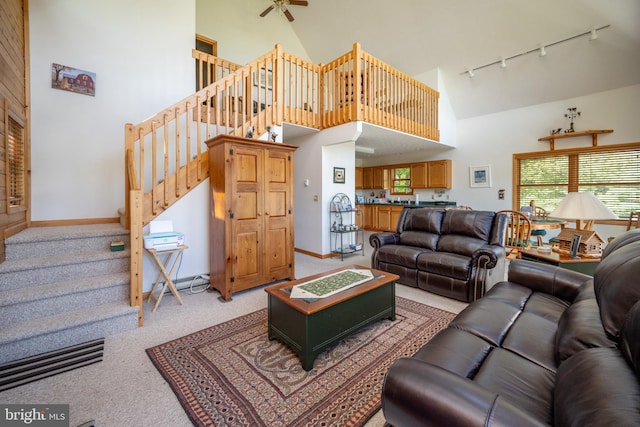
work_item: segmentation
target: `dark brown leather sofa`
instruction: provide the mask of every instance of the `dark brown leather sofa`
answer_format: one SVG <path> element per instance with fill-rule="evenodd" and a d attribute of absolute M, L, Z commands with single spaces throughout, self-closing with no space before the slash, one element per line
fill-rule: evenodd
<path fill-rule="evenodd" d="M 374 248 L 371 267 L 399 275 L 398 283 L 420 288 L 437 294 L 467 302 L 473 301 L 481 297 L 490 286 L 504 279 L 505 259 L 505 250 L 502 244 L 507 222 L 506 216 L 487 211 L 459 210 L 448 210 L 433 208 L 405 208 L 400 217 L 395 232 L 383 232 L 370 235 L 370 243 Z"/>
<path fill-rule="evenodd" d="M 395 360 L 387 373 L 382 392 L 383 411 L 388 422 L 395 427 L 412 426 L 640 426 L 640 229 L 621 235 L 607 246 L 593 278 L 557 267 L 520 260 L 511 261 L 507 281 L 497 284 L 482 298 L 472 303 L 412 357 Z"/>

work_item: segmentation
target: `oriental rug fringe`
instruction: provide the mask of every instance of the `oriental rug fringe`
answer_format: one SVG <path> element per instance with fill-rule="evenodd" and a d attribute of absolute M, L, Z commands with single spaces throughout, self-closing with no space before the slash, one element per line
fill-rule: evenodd
<path fill-rule="evenodd" d="M 311 371 L 304 372 L 297 356 L 287 347 L 276 340 L 270 341 L 267 337 L 267 310 L 263 309 L 146 350 L 149 357 L 171 387 L 195 426 L 361 426 L 380 409 L 382 383 L 390 364 L 399 357 L 410 356 L 453 319 L 454 314 L 396 296 L 396 321 L 382 320 L 355 333 L 318 356 Z"/>

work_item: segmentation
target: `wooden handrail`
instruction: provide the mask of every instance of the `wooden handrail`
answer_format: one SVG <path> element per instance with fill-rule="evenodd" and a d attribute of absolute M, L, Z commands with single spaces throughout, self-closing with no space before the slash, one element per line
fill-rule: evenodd
<path fill-rule="evenodd" d="M 354 121 L 364 121 L 438 141 L 439 137 L 437 123 L 438 92 L 404 74 L 361 50 L 357 42 L 351 51 L 325 65 L 317 65 L 283 51 L 280 45 L 244 67 L 193 49 L 192 55 L 196 61 L 198 91 L 137 125 L 125 124 L 125 213 L 127 226 L 141 236 L 141 228 L 160 214 L 209 176 L 208 163 L 205 141 L 219 134 L 246 136 L 251 128 L 256 136 L 264 134 L 270 126 L 280 125 L 284 122 L 320 129 L 324 129 Z M 132 274 L 132 302 L 141 300 L 141 270 Z M 141 269 L 141 263 L 142 250 L 132 251 L 132 264 Z M 132 209 L 132 199 L 137 205 Z"/>

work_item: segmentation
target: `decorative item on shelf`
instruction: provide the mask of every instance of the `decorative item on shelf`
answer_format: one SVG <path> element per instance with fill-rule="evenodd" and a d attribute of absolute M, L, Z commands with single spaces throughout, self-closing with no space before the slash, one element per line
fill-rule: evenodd
<path fill-rule="evenodd" d="M 568 113 L 564 113 L 564 117 L 570 119 L 570 128 L 566 130 L 565 129 L 565 133 L 573 133 L 575 132 L 574 125 L 574 120 L 575 118 L 580 116 L 581 112 L 577 111 L 577 107 L 569 107 L 568 109 L 567 107 Z"/>
<path fill-rule="evenodd" d="M 252 139 L 254 134 L 254 128 L 250 126 L 250 127 L 247 128 L 247 132 L 245 137 L 249 139 Z"/>
<path fill-rule="evenodd" d="M 267 130 L 268 140 L 274 142 L 276 142 L 276 139 L 278 134 L 274 131 L 272 126 L 267 126 Z"/>
<path fill-rule="evenodd" d="M 550 131 L 550 135 L 555 135 L 559 134 L 562 130 L 562 128 L 556 128 L 558 129 L 553 129 Z"/>

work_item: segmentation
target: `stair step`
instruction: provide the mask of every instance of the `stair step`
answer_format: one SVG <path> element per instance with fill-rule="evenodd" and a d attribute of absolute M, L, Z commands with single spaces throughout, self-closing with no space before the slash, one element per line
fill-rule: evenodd
<path fill-rule="evenodd" d="M 19 260 L 27 258 L 55 257 L 63 254 L 78 254 L 88 252 L 96 252 L 110 249 L 110 243 L 117 240 L 122 241 L 128 246 L 129 242 L 129 231 L 117 223 L 73 226 L 39 227 L 29 228 L 6 239 L 6 261 Z"/>
<path fill-rule="evenodd" d="M 49 257 L 25 259 L 6 261 L 0 265 L 0 291 L 4 291 L 53 283 L 110 274 L 117 272 L 126 272 L 130 270 L 130 251 L 126 249 L 122 251 L 114 252 L 107 251 L 82 254 L 62 255 Z"/>
<path fill-rule="evenodd" d="M 138 307 L 131 307 L 127 304 L 119 303 L 111 303 L 94 307 L 82 308 L 77 310 L 5 326 L 0 331 L 0 364 L 86 342 L 137 328 L 138 324 Z"/>
<path fill-rule="evenodd" d="M 33 286 L 0 292 L 0 317 L 6 325 L 73 310 L 78 307 L 94 307 L 102 304 L 118 302 L 127 304 L 129 293 L 129 273 L 123 272 L 111 274 L 85 278 L 37 286 Z"/>

